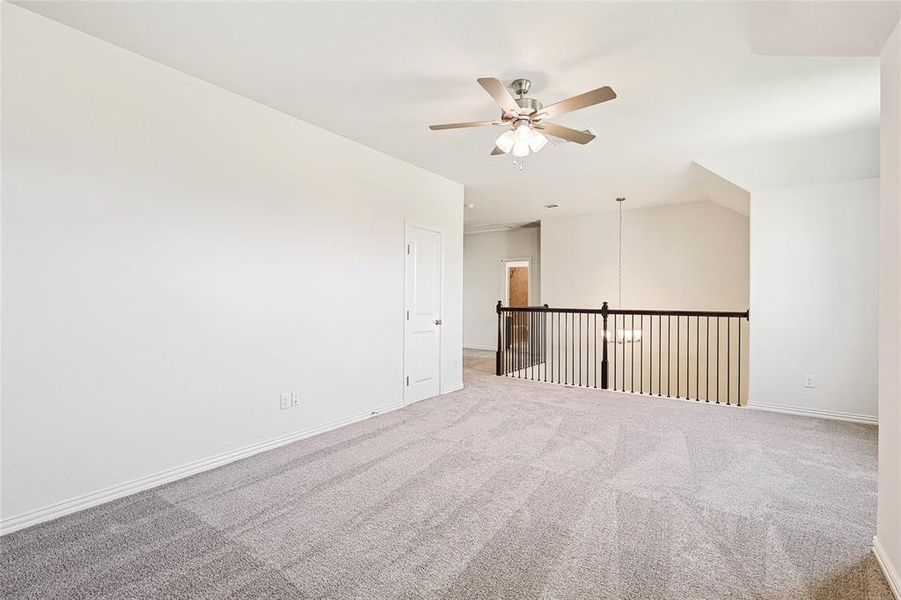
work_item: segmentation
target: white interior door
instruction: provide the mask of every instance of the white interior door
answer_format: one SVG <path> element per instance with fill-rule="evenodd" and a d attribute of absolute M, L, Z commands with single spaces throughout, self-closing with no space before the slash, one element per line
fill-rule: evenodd
<path fill-rule="evenodd" d="M 441 320 L 441 281 L 442 249 L 440 233 L 410 225 L 406 225 L 406 257 L 405 280 L 406 308 L 405 335 L 405 405 L 440 394 L 440 342 Z"/>

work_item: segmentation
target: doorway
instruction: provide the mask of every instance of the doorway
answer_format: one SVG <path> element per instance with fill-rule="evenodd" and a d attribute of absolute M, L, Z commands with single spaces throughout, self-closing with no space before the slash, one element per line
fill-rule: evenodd
<path fill-rule="evenodd" d="M 529 306 L 531 298 L 530 259 L 504 260 L 505 296 L 505 305 L 512 307 L 522 307 Z"/>
<path fill-rule="evenodd" d="M 530 270 L 530 259 L 509 259 L 504 261 L 505 297 L 505 305 L 511 307 L 526 307 L 530 305 L 532 296 Z M 528 348 L 530 336 L 530 323 L 523 319 L 508 319 L 506 324 L 507 334 L 507 348 L 516 351 L 520 352 Z"/>
<path fill-rule="evenodd" d="M 405 232 L 405 282 L 404 405 L 438 395 L 440 391 L 440 361 L 442 274 L 442 238 L 440 232 L 407 224 Z"/>

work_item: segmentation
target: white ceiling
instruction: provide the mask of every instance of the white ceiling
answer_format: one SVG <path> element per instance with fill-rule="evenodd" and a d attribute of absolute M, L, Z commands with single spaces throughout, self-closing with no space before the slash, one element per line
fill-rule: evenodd
<path fill-rule="evenodd" d="M 222 2 L 88 2 L 20 2 L 23 6 L 132 51 L 464 184 L 466 188 L 467 227 L 532 221 L 543 216 L 545 204 L 559 203 L 558 215 L 613 208 L 615 196 L 626 195 L 632 207 L 701 199 L 724 190 L 695 160 L 775 144 L 877 128 L 879 114 L 879 50 L 898 19 L 899 2 L 599 3 L 328 3 Z M 525 76 L 534 80 L 532 95 L 546 104 L 605 84 L 618 92 L 617 100 L 557 118 L 562 125 L 595 130 L 599 137 L 588 146 L 554 145 L 526 161 L 525 171 L 514 170 L 509 157 L 489 157 L 498 128 L 432 132 L 427 124 L 496 118 L 500 110 L 475 81 L 478 76 L 496 76 L 506 81 Z"/>

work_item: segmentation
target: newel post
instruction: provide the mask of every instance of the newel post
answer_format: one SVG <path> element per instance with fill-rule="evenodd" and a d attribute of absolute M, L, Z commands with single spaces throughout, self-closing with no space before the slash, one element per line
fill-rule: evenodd
<path fill-rule="evenodd" d="M 601 372 L 601 389 L 609 389 L 608 374 L 608 346 L 607 342 L 608 312 L 608 302 L 603 302 L 601 310 L 602 318 L 602 349 Z"/>
<path fill-rule="evenodd" d="M 502 334 L 501 311 L 502 303 L 499 299 L 496 306 L 497 318 L 497 340 L 496 363 L 496 376 L 502 376 Z"/>

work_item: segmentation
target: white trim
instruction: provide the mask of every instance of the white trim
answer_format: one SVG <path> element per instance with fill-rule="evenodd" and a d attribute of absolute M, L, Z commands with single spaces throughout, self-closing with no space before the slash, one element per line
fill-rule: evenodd
<path fill-rule="evenodd" d="M 901 600 L 901 578 L 889 559 L 878 539 L 876 535 L 873 538 L 873 552 L 880 566 L 894 596 L 897 600 Z"/>
<path fill-rule="evenodd" d="M 402 402 L 398 401 L 362 412 L 328 423 L 274 438 L 189 463 L 66 500 L 4 519 L 0 521 L 0 535 L 2 535 L 57 518 L 139 492 L 181 479 L 199 473 L 322 433 L 363 420 L 372 416 L 402 408 Z"/>
<path fill-rule="evenodd" d="M 450 386 L 446 389 L 442 391 L 441 395 L 452 393 L 460 390 L 464 389 L 464 384 L 461 382 L 457 384 Z"/>
<path fill-rule="evenodd" d="M 474 344 L 470 344 L 464 343 L 463 346 L 464 349 L 473 350 L 494 351 L 495 353 L 498 349 L 494 346 L 490 346 Z"/>
<path fill-rule="evenodd" d="M 878 417 L 869 415 L 826 410 L 787 406 L 775 405 L 750 401 L 747 408 L 770 412 L 820 418 L 842 421 L 874 425 L 878 424 Z"/>

